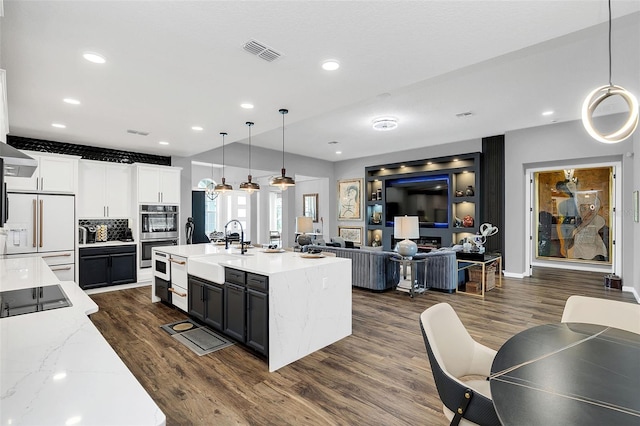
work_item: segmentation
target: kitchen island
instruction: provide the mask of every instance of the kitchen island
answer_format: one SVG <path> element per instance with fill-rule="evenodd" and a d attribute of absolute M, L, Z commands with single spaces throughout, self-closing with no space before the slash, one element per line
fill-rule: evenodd
<path fill-rule="evenodd" d="M 60 282 L 41 257 L 0 259 L 0 291 L 4 292 L 44 286 L 60 286 L 70 306 L 0 318 L 0 425 L 62 425 L 80 424 L 103 425 L 165 425 L 165 416 L 96 328 L 87 315 L 98 311 L 98 306 L 73 282 Z"/>
<path fill-rule="evenodd" d="M 352 331 L 352 307 L 351 260 L 342 258 L 328 257 L 305 258 L 302 253 L 286 252 L 271 252 L 258 248 L 249 249 L 246 254 L 240 254 L 239 249 L 228 249 L 208 243 L 183 246 L 158 247 L 155 251 L 180 258 L 185 263 L 188 275 L 214 283 L 223 284 L 228 271 L 238 271 L 258 277 L 266 277 L 268 284 L 266 292 L 268 325 L 267 330 L 268 346 L 266 352 L 269 371 L 274 371 L 339 340 L 350 335 Z M 158 301 L 154 281 L 151 300 Z M 188 294 L 189 298 L 199 297 L 197 294 Z"/>

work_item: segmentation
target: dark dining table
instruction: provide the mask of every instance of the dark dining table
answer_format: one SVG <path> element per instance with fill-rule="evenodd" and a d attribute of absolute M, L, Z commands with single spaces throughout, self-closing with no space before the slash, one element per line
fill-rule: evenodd
<path fill-rule="evenodd" d="M 490 383 L 492 398 L 498 417 L 504 426 L 545 425 L 591 425 L 606 426 L 640 425 L 640 335 L 615 328 L 581 323 L 564 323 L 537 326 L 523 331 L 509 339 L 499 350 L 492 364 Z"/>

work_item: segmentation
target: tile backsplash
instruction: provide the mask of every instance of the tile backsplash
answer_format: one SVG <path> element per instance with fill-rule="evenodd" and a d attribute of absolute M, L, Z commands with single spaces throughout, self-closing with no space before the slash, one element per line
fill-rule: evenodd
<path fill-rule="evenodd" d="M 127 228 L 129 228 L 129 219 L 97 219 L 93 220 L 85 219 L 81 219 L 78 221 L 78 225 L 88 227 L 90 226 L 105 225 L 107 226 L 107 241 L 116 241 L 124 238 L 124 234 Z"/>

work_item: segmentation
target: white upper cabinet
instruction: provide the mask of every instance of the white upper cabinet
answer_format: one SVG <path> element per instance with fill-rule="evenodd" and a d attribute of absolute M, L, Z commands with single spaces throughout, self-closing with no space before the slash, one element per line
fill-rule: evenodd
<path fill-rule="evenodd" d="M 11 191 L 45 192 L 50 193 L 65 193 L 74 194 L 76 190 L 78 159 L 73 157 L 54 154 L 38 154 L 26 151 L 24 152 L 38 161 L 38 167 L 31 178 L 6 177 L 7 189 Z"/>
<path fill-rule="evenodd" d="M 149 203 L 180 204 L 180 168 L 156 166 L 137 166 L 138 180 L 137 184 L 138 190 L 138 203 Z"/>
<path fill-rule="evenodd" d="M 79 181 L 78 218 L 128 218 L 131 214 L 131 166 L 86 160 L 81 160 L 79 167 Z"/>

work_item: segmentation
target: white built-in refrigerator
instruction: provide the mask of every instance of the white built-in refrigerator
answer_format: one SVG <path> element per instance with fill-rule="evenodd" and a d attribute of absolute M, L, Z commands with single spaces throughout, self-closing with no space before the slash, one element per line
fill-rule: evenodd
<path fill-rule="evenodd" d="M 75 261 L 74 250 L 76 229 L 75 220 L 75 203 L 73 195 L 58 195 L 23 193 L 8 193 L 8 218 L 4 228 L 7 230 L 6 253 L 8 257 L 27 256 L 38 256 L 43 258 L 50 266 L 59 279 L 75 281 Z"/>

